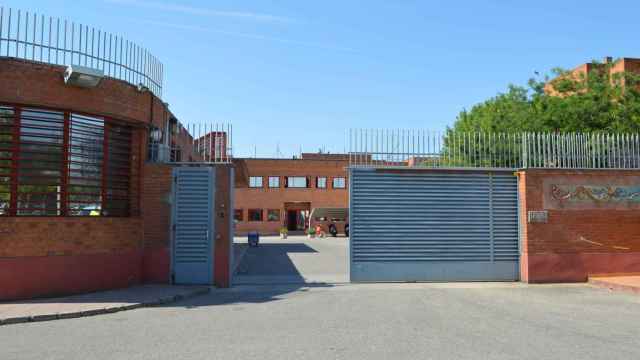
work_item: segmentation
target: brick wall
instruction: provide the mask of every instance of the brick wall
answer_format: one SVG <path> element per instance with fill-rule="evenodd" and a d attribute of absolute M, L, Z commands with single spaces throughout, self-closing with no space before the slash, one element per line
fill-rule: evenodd
<path fill-rule="evenodd" d="M 242 209 L 244 221 L 236 222 L 236 234 L 243 235 L 250 231 L 257 231 L 263 234 L 277 234 L 280 228 L 285 224 L 286 216 L 285 203 L 309 203 L 311 209 L 318 207 L 348 207 L 348 188 L 342 189 L 332 189 L 332 181 L 333 177 L 344 177 L 348 186 L 347 170 L 348 161 L 343 160 L 287 159 L 240 159 L 234 161 L 239 174 L 236 183 L 234 209 Z M 304 176 L 310 179 L 310 188 L 284 188 L 284 176 Z M 258 222 L 248 221 L 248 209 L 263 209 L 263 221 Z M 250 176 L 263 176 L 263 188 L 248 188 L 248 180 Z M 280 221 L 276 222 L 266 221 L 266 214 L 268 209 L 276 209 L 280 211 Z M 268 176 L 280 176 L 280 188 L 268 188 Z M 318 176 L 327 178 L 327 188 L 316 188 L 315 180 Z"/>
<path fill-rule="evenodd" d="M 143 191 L 141 197 L 141 214 L 144 224 L 144 242 L 143 275 L 145 282 L 164 283 L 169 282 L 170 270 L 170 256 L 169 252 L 170 232 L 170 217 L 171 207 L 170 202 L 172 174 L 172 166 L 164 164 L 143 164 Z"/>
<path fill-rule="evenodd" d="M 14 59 L 0 59 L 0 81 L 4 84 L 0 88 L 0 102 L 47 107 L 58 109 L 68 109 L 79 112 L 110 117 L 135 123 L 149 123 L 153 117 L 153 123 L 162 124 L 167 115 L 167 110 L 162 101 L 154 96 L 149 92 L 141 93 L 137 91 L 136 87 L 123 81 L 105 77 L 96 88 L 88 89 L 64 85 L 63 76 L 66 67 Z"/>
<path fill-rule="evenodd" d="M 0 258 L 40 256 L 59 256 L 82 255 L 134 250 L 142 249 L 142 220 L 138 218 L 67 217 L 5 217 L 0 220 L 0 233 L 2 240 L 0 244 Z"/>
<path fill-rule="evenodd" d="M 0 219 L 0 301 L 6 300 L 59 295 L 128 286 L 141 282 L 142 242 L 142 223 L 140 218 L 62 217 L 12 217 Z"/>
<path fill-rule="evenodd" d="M 633 201 L 599 202 L 587 198 L 577 201 L 558 200 L 552 193 L 554 185 L 579 186 L 640 186 L 640 171 L 608 171 L 527 170 L 519 172 L 519 187 L 521 206 L 521 277 L 523 281 L 534 282 L 550 282 L 585 281 L 589 275 L 602 274 L 640 272 L 640 202 Z M 527 211 L 543 211 L 548 211 L 548 223 L 527 223 Z"/>
<path fill-rule="evenodd" d="M 218 287 L 229 287 L 231 283 L 233 256 L 233 207 L 232 200 L 233 196 L 234 170 L 231 165 L 220 165 L 215 168 L 216 179 L 215 200 L 213 212 L 214 214 L 214 227 L 215 231 L 214 240 L 214 284 Z"/>
<path fill-rule="evenodd" d="M 169 237 L 170 215 L 171 207 L 170 203 L 172 175 L 172 166 L 164 164 L 154 164 L 148 163 L 144 165 L 143 172 L 142 217 L 144 221 L 144 248 L 165 247 L 169 245 Z"/>

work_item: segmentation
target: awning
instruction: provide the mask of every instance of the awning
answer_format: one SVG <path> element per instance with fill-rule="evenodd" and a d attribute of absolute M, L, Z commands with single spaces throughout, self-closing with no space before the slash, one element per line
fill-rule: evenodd
<path fill-rule="evenodd" d="M 349 208 L 314 208 L 311 213 L 311 219 L 320 218 L 326 218 L 329 220 L 333 219 L 337 219 L 346 220 L 349 215 Z"/>

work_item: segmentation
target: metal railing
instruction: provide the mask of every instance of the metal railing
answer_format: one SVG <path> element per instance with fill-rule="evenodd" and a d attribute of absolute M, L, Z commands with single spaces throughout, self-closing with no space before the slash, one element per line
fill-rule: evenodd
<path fill-rule="evenodd" d="M 638 134 L 575 133 L 556 134 L 552 133 L 527 133 L 521 135 L 523 139 L 523 168 L 543 168 L 608 169 L 635 169 L 640 168 L 640 139 Z"/>
<path fill-rule="evenodd" d="M 349 129 L 348 134 L 350 167 L 418 167 L 441 168 L 485 168 L 508 169 L 531 168 L 594 169 L 640 169 L 640 134 L 570 133 L 501 133 L 461 132 L 449 131 L 439 132 L 411 129 Z"/>
<path fill-rule="evenodd" d="M 233 128 L 231 124 L 213 123 L 186 124 L 174 123 L 160 141 L 150 141 L 149 146 L 148 161 L 164 163 L 201 163 L 216 164 L 231 163 L 233 159 Z"/>
<path fill-rule="evenodd" d="M 123 80 L 136 86 L 141 85 L 147 88 L 162 99 L 163 67 L 162 63 L 145 49 L 121 37 L 81 24 L 42 15 L 0 7 L 0 57 L 11 57 L 57 65 L 79 65 L 101 70 L 107 76 Z"/>

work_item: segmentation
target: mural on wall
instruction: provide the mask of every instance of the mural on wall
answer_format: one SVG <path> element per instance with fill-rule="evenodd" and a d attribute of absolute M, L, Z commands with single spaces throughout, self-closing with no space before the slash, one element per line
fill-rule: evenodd
<path fill-rule="evenodd" d="M 563 185 L 553 184 L 551 190 L 551 194 L 554 199 L 563 202 L 589 202 L 604 203 L 627 202 L 636 202 L 640 203 L 640 186 L 608 186 L 586 185 Z"/>

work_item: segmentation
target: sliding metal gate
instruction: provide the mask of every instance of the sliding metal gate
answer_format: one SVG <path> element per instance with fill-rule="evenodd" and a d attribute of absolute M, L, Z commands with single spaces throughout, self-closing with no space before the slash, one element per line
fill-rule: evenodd
<path fill-rule="evenodd" d="M 479 170 L 459 171 L 412 169 L 392 169 L 352 168 L 350 174 L 350 231 L 351 281 L 434 281 L 517 280 L 519 276 L 519 258 L 517 204 L 517 179 L 512 172 L 492 172 Z"/>
<path fill-rule="evenodd" d="M 172 239 L 172 270 L 174 283 L 181 284 L 213 284 L 213 236 L 214 232 L 213 209 L 215 190 L 215 177 L 214 168 L 206 166 L 207 167 L 177 167 L 173 169 Z"/>

